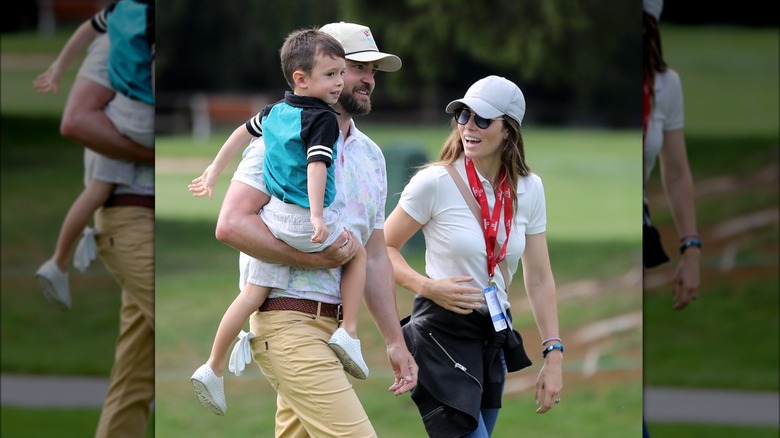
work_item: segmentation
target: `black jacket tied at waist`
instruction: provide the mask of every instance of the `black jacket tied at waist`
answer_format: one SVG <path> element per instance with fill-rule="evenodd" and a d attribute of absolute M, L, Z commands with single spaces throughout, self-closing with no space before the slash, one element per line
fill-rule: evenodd
<path fill-rule="evenodd" d="M 412 315 L 401 321 L 406 344 L 419 366 L 418 385 L 412 392 L 412 398 L 417 405 L 429 436 L 439 438 L 459 437 L 476 429 L 481 408 L 501 408 L 501 389 L 505 379 L 503 364 L 499 352 L 502 351 L 508 372 L 517 371 L 532 364 L 525 352 L 520 334 L 510 328 L 495 333 L 489 313 L 477 311 L 463 315 L 449 311 L 418 295 L 414 301 Z"/>

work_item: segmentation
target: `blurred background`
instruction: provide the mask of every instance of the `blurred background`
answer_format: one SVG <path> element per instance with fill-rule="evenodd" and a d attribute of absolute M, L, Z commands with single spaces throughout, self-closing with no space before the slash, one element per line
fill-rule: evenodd
<path fill-rule="evenodd" d="M 0 349 L 0 392 L 2 396 L 0 435 L 18 437 L 54 436 L 75 438 L 94 435 L 113 360 L 114 345 L 118 332 L 120 300 L 119 287 L 100 261 L 95 261 L 84 274 L 73 269 L 70 275 L 73 306 L 70 312 L 61 312 L 46 302 L 34 278 L 35 271 L 52 253 L 59 229 L 67 210 L 83 188 L 83 147 L 59 136 L 59 123 L 68 93 L 83 56 L 76 59 L 61 81 L 59 95 L 39 95 L 32 84 L 35 77 L 46 70 L 78 25 L 89 18 L 108 2 L 40 0 L 19 2 L 2 14 L 0 46 L 0 183 L 1 216 L 0 225 Z"/>
<path fill-rule="evenodd" d="M 700 299 L 679 312 L 672 309 L 672 277 L 678 261 L 678 238 L 657 169 L 648 187 L 653 221 L 659 228 L 671 262 L 645 272 L 644 349 L 645 406 L 651 437 L 778 437 L 778 337 L 780 322 L 778 314 L 778 122 L 780 115 L 777 16 L 760 2 L 750 1 L 728 5 L 666 1 L 659 22 L 665 61 L 681 75 L 684 98 L 686 142 L 696 190 L 696 208 L 703 247 Z M 751 346 L 755 341 L 766 348 Z"/>
<path fill-rule="evenodd" d="M 380 4 L 360 0 L 268 2 L 235 1 L 225 4 L 203 0 L 173 0 L 160 9 L 158 25 L 158 128 L 161 133 L 178 133 L 193 126 L 193 93 L 275 102 L 287 87 L 280 72 L 278 52 L 285 36 L 295 28 L 339 21 L 366 21 L 382 50 L 403 54 L 403 70 L 388 76 L 374 94 L 372 120 L 424 123 L 438 122 L 444 117 L 440 107 L 461 95 L 474 79 L 490 74 L 508 76 L 522 84 L 527 98 L 536 103 L 535 111 L 528 114 L 528 123 L 634 127 L 639 113 L 637 103 L 625 97 L 636 93 L 633 81 L 622 69 L 638 69 L 642 59 L 636 54 L 636 22 L 629 19 L 640 7 L 635 3 L 614 1 L 608 6 L 569 0 L 542 3 L 503 1 L 481 3 L 437 0 L 405 1 Z"/>

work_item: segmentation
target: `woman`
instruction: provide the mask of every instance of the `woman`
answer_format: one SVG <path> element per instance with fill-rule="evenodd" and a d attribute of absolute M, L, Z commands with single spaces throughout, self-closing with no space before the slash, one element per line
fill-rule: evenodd
<path fill-rule="evenodd" d="M 700 282 L 700 261 L 702 244 L 697 232 L 695 213 L 693 181 L 688 161 L 683 126 L 684 118 L 682 89 L 679 75 L 667 65 L 663 57 L 660 34 L 658 25 L 663 5 L 663 0 L 643 0 L 643 108 L 644 112 L 643 137 L 644 184 L 649 180 L 657 160 L 660 164 L 662 182 L 680 238 L 679 252 L 681 256 L 674 274 L 673 289 L 674 309 L 683 309 L 693 300 L 698 298 L 697 292 Z M 653 268 L 670 260 L 664 251 L 657 231 L 651 224 L 647 197 L 645 195 L 643 212 L 644 238 L 644 268 Z M 643 437 L 648 438 L 649 432 L 643 420 Z"/>
<path fill-rule="evenodd" d="M 530 172 L 526 164 L 520 127 L 525 110 L 525 102 L 521 89 L 505 78 L 490 76 L 478 81 L 470 87 L 464 98 L 450 102 L 445 111 L 455 114 L 450 135 L 441 151 L 440 160 L 420 170 L 405 187 L 397 206 L 385 223 L 385 237 L 397 284 L 415 293 L 413 313 L 404 324 L 405 341 L 420 367 L 418 385 L 412 393 L 430 437 L 489 437 L 497 420 L 507 371 L 515 371 L 530 365 L 518 333 L 512 329 L 508 289 L 521 259 L 526 289 L 544 346 L 544 362 L 536 383 L 537 413 L 545 413 L 561 400 L 563 348 L 558 329 L 555 285 L 550 265 L 545 234 L 546 210 L 541 179 Z M 425 275 L 412 270 L 400 251 L 405 242 L 422 228 L 426 246 Z M 455 179 L 472 187 L 460 192 Z"/>
<path fill-rule="evenodd" d="M 657 159 L 660 165 L 661 178 L 679 236 L 681 257 L 674 275 L 673 296 L 675 309 L 681 309 L 697 298 L 697 292 L 700 282 L 700 260 L 702 244 L 698 236 L 696 224 L 693 180 L 688 162 L 683 124 L 684 117 L 682 88 L 679 75 L 667 66 L 663 58 L 658 23 L 662 7 L 662 0 L 645 0 L 643 15 L 643 90 L 645 117 L 643 143 L 645 169 L 644 180 L 646 184 L 651 175 Z M 663 263 L 669 259 L 652 260 L 652 255 L 647 252 L 648 248 L 660 249 L 660 240 L 646 234 L 645 245 L 645 267 L 649 268 Z M 646 228 L 651 227 L 647 198 L 644 198 L 644 219 Z"/>

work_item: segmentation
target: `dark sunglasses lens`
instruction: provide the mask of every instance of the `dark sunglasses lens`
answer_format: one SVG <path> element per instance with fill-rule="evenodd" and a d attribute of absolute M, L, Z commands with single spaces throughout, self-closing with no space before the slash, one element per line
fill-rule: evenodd
<path fill-rule="evenodd" d="M 491 123 L 493 119 L 487 119 L 483 118 L 476 114 L 475 115 L 475 123 L 478 127 L 482 129 L 486 129 Z"/>
<path fill-rule="evenodd" d="M 455 114 L 457 123 L 461 125 L 466 125 L 470 118 L 472 113 L 464 108 L 459 108 Z M 476 114 L 474 114 L 475 124 L 481 129 L 485 129 L 491 124 L 492 120 L 483 118 Z"/>
<path fill-rule="evenodd" d="M 467 124 L 470 117 L 470 112 L 464 109 L 465 108 L 461 108 L 457 110 L 456 111 L 455 116 L 458 124 L 463 125 Z"/>

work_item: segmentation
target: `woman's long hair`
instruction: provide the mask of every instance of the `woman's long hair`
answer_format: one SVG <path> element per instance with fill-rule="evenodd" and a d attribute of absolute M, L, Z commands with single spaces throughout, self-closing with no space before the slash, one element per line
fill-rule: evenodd
<path fill-rule="evenodd" d="M 513 119 L 506 117 L 503 120 L 504 127 L 508 132 L 508 136 L 502 147 L 501 156 L 501 162 L 507 173 L 508 182 L 510 187 L 516 188 L 519 178 L 530 175 L 530 170 L 525 161 L 524 145 L 519 124 Z M 439 161 L 430 165 L 443 164 L 451 164 L 461 156 L 464 150 L 462 140 L 457 127 L 457 122 L 453 116 L 451 123 L 452 131 L 446 140 L 440 154 Z M 516 190 L 512 190 L 511 193 L 514 209 L 517 210 L 517 195 Z"/>
<path fill-rule="evenodd" d="M 655 76 L 657 72 L 664 72 L 669 68 L 663 57 L 660 34 L 657 20 L 648 13 L 643 11 L 643 62 L 642 66 L 643 70 L 643 83 L 649 84 L 651 93 L 653 93 Z"/>

